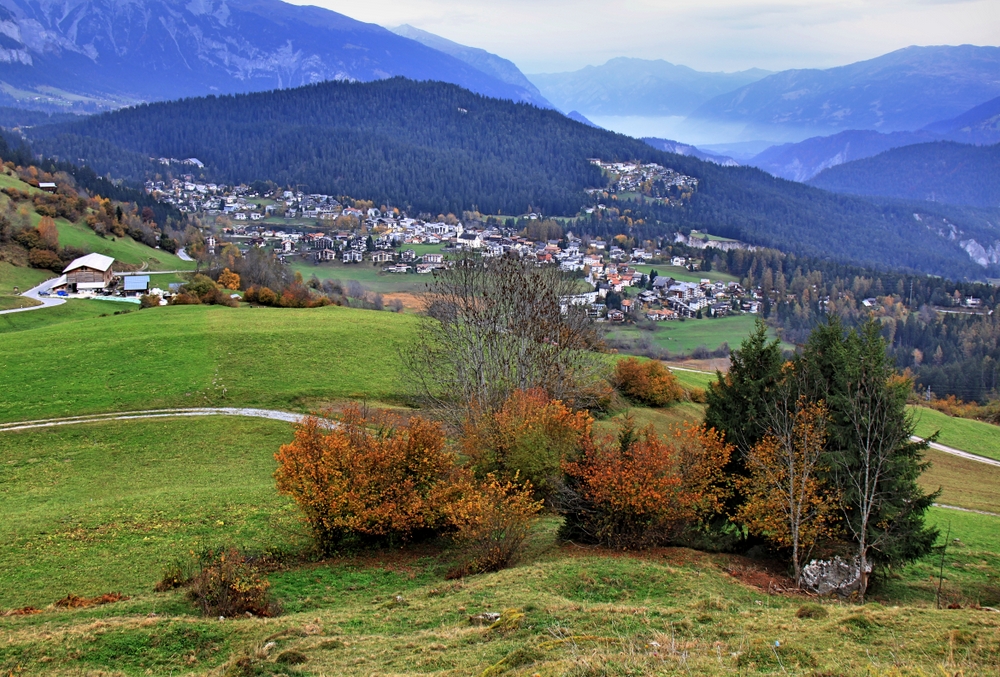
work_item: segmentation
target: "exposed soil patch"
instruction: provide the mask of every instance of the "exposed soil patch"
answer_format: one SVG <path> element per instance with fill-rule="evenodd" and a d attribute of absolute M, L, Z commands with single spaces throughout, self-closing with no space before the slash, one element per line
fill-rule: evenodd
<path fill-rule="evenodd" d="M 785 574 L 781 566 L 773 563 L 749 559 L 745 557 L 731 556 L 728 564 L 723 567 L 727 574 L 735 578 L 745 585 L 758 589 L 769 594 L 806 595 L 807 593 L 796 586 L 795 581 Z"/>
<path fill-rule="evenodd" d="M 119 593 L 108 593 L 90 598 L 86 598 L 71 594 L 55 603 L 56 608 L 83 608 L 113 603 L 129 599 L 130 598 Z"/>

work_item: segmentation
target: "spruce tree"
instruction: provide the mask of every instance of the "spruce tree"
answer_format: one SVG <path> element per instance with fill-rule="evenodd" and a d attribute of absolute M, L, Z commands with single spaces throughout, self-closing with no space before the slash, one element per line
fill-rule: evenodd
<path fill-rule="evenodd" d="M 868 568 L 898 566 L 915 560 L 930 552 L 938 531 L 925 525 L 925 514 L 938 494 L 924 494 L 916 481 L 929 464 L 922 458 L 928 442 L 911 440 L 916 425 L 906 410 L 906 400 L 913 383 L 898 374 L 889 358 L 879 322 L 872 319 L 855 331 L 844 333 L 838 318 L 834 317 L 813 332 L 798 365 L 806 374 L 811 399 L 826 401 L 829 413 L 829 462 L 831 477 L 842 497 L 842 529 L 853 543 L 862 574 L 860 593 L 863 601 L 868 584 Z"/>

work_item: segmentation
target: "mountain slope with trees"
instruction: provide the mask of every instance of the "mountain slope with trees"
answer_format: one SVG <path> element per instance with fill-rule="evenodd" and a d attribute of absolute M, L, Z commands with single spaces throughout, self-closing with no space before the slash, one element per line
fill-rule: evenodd
<path fill-rule="evenodd" d="M 533 211 L 572 217 L 594 200 L 583 189 L 604 187 L 608 180 L 589 159 L 654 162 L 699 179 L 699 187 L 683 207 L 672 207 L 626 196 L 613 200 L 616 212 L 613 235 L 633 227 L 664 234 L 691 228 L 805 254 L 961 277 L 976 277 L 984 273 L 960 247 L 915 221 L 910 206 L 881 205 L 777 179 L 755 168 L 723 167 L 691 157 L 664 153 L 637 139 L 580 124 L 554 111 L 482 97 L 450 84 L 411 82 L 400 78 L 370 83 L 328 82 L 296 89 L 143 105 L 66 124 L 44 126 L 29 130 L 36 152 L 92 166 L 98 173 L 138 181 L 164 169 L 150 161 L 151 157 L 198 157 L 205 165 L 204 178 L 231 184 L 266 179 L 330 194 L 354 196 L 430 214 L 476 210 L 484 214 L 517 214 Z M 986 241 L 996 237 L 995 229 L 976 220 L 959 220 L 956 226 Z M 592 223 L 584 218 L 578 226 L 587 229 Z"/>
<path fill-rule="evenodd" d="M 860 195 L 875 195 L 914 200 L 924 200 L 979 207 L 1000 207 L 1000 144 L 985 147 L 949 142 L 934 142 L 891 149 L 878 155 L 826 169 L 811 180 L 810 184 L 830 191 Z"/>

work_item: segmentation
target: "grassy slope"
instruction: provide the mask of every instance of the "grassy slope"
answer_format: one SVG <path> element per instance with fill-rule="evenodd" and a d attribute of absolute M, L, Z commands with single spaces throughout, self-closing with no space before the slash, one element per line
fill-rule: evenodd
<path fill-rule="evenodd" d="M 4 315 L 0 315 L 0 334 L 23 331 L 86 319 L 94 318 L 104 314 L 111 314 L 118 308 L 114 308 L 109 311 L 109 304 L 101 301 L 70 299 L 63 304 L 55 307 L 37 311 Z M 0 383 L 4 383 L 4 377 L 0 374 Z M 68 332 L 72 329 L 63 329 Z"/>
<path fill-rule="evenodd" d="M 50 277 L 55 276 L 51 272 L 30 268 L 23 268 L 0 260 L 0 294 L 12 295 L 13 287 L 18 286 L 21 292 L 35 286 Z"/>
<path fill-rule="evenodd" d="M 291 438 L 291 425 L 275 421 L 214 417 L 210 418 L 113 422 L 0 434 L 0 487 L 0 503 L 5 519 L 0 522 L 0 570 L 5 571 L 0 589 L 0 607 L 43 606 L 68 593 L 95 595 L 113 590 L 132 595 L 151 589 L 164 566 L 186 552 L 220 545 L 220 539 L 257 548 L 276 548 L 293 541 L 297 525 L 289 504 L 275 493 L 271 474 L 275 466 L 272 453 Z"/>
<path fill-rule="evenodd" d="M 652 270 L 656 270 L 658 275 L 670 277 L 676 280 L 681 281 L 698 282 L 703 279 L 708 279 L 713 281 L 732 282 L 738 282 L 739 278 L 730 274 L 716 271 L 689 271 L 685 268 L 681 267 L 662 264 L 630 264 L 630 267 L 648 275 Z"/>
<path fill-rule="evenodd" d="M 755 315 L 735 315 L 726 318 L 662 322 L 657 324 L 654 331 L 646 331 L 631 327 L 615 329 L 610 332 L 609 338 L 638 340 L 647 339 L 660 348 L 665 349 L 675 354 L 688 353 L 701 345 L 710 350 L 715 350 L 726 342 L 733 348 L 738 347 L 754 327 Z"/>
<path fill-rule="evenodd" d="M 249 405 L 303 410 L 344 397 L 383 399 L 397 397 L 405 385 L 399 375 L 399 350 L 405 346 L 415 321 L 407 315 L 333 307 L 308 310 L 179 306 L 60 323 L 6 335 L 0 358 L 0 421 L 22 420 L 96 412 L 175 406 L 226 406 Z M 118 308 L 99 306 L 105 314 Z M 38 359 L 43 353 L 59 359 Z"/>
<path fill-rule="evenodd" d="M 114 257 L 119 262 L 137 266 L 147 263 L 150 270 L 194 270 L 195 263 L 183 261 L 176 256 L 165 251 L 153 249 L 128 237 L 122 238 L 109 237 L 103 238 L 98 235 L 83 222 L 75 223 L 60 218 L 55 220 L 59 236 L 60 245 L 73 247 Z M 0 188 L 12 187 L 22 191 L 37 193 L 42 191 L 23 182 L 16 176 L 0 172 Z M 32 210 L 30 213 L 32 225 L 36 226 L 42 217 Z M 0 195 L 0 204 L 5 204 L 9 199 L 6 195 Z"/>
<path fill-rule="evenodd" d="M 685 388 L 693 388 L 706 389 L 711 382 L 715 381 L 717 377 L 715 373 L 678 369 L 672 368 L 667 364 L 668 367 L 681 385 Z"/>
<path fill-rule="evenodd" d="M 927 437 L 940 430 L 938 443 L 991 458 L 1000 460 L 1000 427 L 979 421 L 953 417 L 926 407 L 912 407 L 917 420 L 916 435 Z"/>
<path fill-rule="evenodd" d="M 293 271 L 301 273 L 304 279 L 308 280 L 314 275 L 321 280 L 334 279 L 343 281 L 356 280 L 368 290 L 381 293 L 403 292 L 418 293 L 426 291 L 426 285 L 431 281 L 429 275 L 381 273 L 382 264 L 374 266 L 368 261 L 357 264 L 327 263 L 317 265 L 312 263 L 302 262 L 293 263 L 291 267 Z"/>
<path fill-rule="evenodd" d="M 108 669 L 125 674 L 200 674 L 286 630 L 260 668 L 295 673 L 273 662 L 282 649 L 302 650 L 309 674 L 475 674 L 505 659 L 511 674 L 718 674 L 739 671 L 854 674 L 877 668 L 996 672 L 1000 618 L 982 611 L 933 611 L 935 563 L 928 560 L 906 570 L 879 593 L 885 601 L 861 612 L 849 605 L 827 604 L 829 619 L 796 619 L 801 600 L 769 596 L 727 575 L 732 559 L 682 550 L 666 550 L 639 557 L 556 546 L 551 518 L 539 525 L 529 554 L 519 568 L 451 583 L 443 579 L 454 555 L 434 549 L 332 561 L 273 574 L 270 579 L 287 615 L 275 620 L 203 621 L 179 593 L 150 593 L 163 564 L 191 549 L 237 543 L 252 547 L 301 545 L 301 531 L 288 504 L 273 492 L 271 453 L 289 436 L 289 426 L 276 422 L 219 418 L 103 423 L 0 435 L 0 513 L 14 518 L 0 522 L 0 606 L 45 605 L 64 595 L 122 591 L 135 599 L 99 609 L 48 612 L 35 616 L 0 618 L 0 672 L 23 666 L 27 674 L 73 675 Z M 309 311 L 180 307 L 56 323 L 4 336 L 0 416 L 3 420 L 165 404 L 250 403 L 290 406 L 350 395 L 360 385 L 370 397 L 398 392 L 394 350 L 412 326 L 412 319 L 387 313 L 333 308 Z M 934 509 L 931 521 L 952 530 L 944 591 L 948 600 L 1000 604 L 989 576 L 1000 564 L 1000 518 Z M 993 478 L 972 462 L 929 454 L 935 465 L 923 481 L 929 486 L 945 485 L 944 503 L 1000 511 Z M 512 606 L 527 613 L 521 628 L 505 635 L 470 628 L 469 613 Z M 672 423 L 701 418 L 701 405 L 687 403 L 661 410 L 633 410 L 636 420 L 664 430 Z M 48 345 L 57 346 L 59 359 L 38 360 Z M 82 303 L 62 306 L 78 316 L 92 311 Z"/>

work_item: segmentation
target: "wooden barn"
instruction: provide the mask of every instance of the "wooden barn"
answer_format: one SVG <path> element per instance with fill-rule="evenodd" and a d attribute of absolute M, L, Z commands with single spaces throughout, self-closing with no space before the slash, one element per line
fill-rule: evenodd
<path fill-rule="evenodd" d="M 114 274 L 112 270 L 114 259 L 104 255 L 93 253 L 73 260 L 66 268 L 63 273 L 65 280 L 64 284 L 66 289 L 71 292 L 104 290 L 112 286 L 114 279 Z"/>

